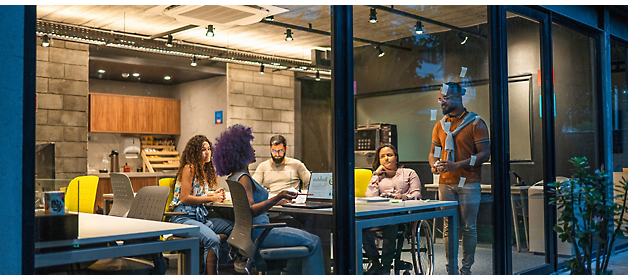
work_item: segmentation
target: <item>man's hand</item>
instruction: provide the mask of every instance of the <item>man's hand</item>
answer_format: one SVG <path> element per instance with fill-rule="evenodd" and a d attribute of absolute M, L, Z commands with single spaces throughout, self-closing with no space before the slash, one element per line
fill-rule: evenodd
<path fill-rule="evenodd" d="M 444 160 L 446 161 L 439 161 L 441 162 L 437 163 L 436 168 L 440 174 L 452 171 L 459 169 L 459 167 L 457 163 L 448 161 Z"/>

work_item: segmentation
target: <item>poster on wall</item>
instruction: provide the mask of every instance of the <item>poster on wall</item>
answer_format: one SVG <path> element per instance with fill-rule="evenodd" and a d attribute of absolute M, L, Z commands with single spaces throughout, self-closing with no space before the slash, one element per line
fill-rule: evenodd
<path fill-rule="evenodd" d="M 223 118 L 223 111 L 215 111 L 215 124 L 222 124 Z"/>

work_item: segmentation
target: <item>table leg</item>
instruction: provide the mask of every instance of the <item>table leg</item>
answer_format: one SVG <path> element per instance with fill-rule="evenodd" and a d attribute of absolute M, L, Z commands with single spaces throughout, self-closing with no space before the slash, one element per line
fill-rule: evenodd
<path fill-rule="evenodd" d="M 529 238 L 528 233 L 529 235 L 528 224 L 528 207 L 527 203 L 528 198 L 527 191 L 526 189 L 525 194 L 524 193 L 520 193 L 520 195 L 522 199 L 521 201 L 524 225 L 525 236 L 526 242 L 528 248 L 529 250 Z M 524 197 L 526 201 L 523 200 Z"/>
<path fill-rule="evenodd" d="M 516 210 L 514 201 L 513 196 L 515 195 L 511 193 L 510 199 L 511 201 L 511 206 L 512 220 L 514 225 L 516 242 L 517 250 L 519 252 L 521 252 L 520 245 L 520 239 L 518 229 L 518 225 L 516 217 Z"/>
<path fill-rule="evenodd" d="M 457 275 L 458 271 L 457 266 L 458 246 L 456 246 L 458 239 L 457 227 L 458 227 L 457 215 L 455 214 L 445 218 L 447 218 L 449 222 L 449 244 L 446 244 L 446 246 L 449 246 L 450 251 L 449 258 L 449 275 Z"/>

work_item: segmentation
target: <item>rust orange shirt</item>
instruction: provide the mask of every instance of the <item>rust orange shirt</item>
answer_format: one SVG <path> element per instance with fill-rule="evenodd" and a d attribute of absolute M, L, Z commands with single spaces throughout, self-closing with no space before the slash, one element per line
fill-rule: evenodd
<path fill-rule="evenodd" d="M 489 138 L 488 129 L 484 121 L 480 120 L 477 124 L 470 123 L 461 130 L 458 134 L 453 137 L 454 141 L 454 156 L 456 162 L 468 159 L 479 152 L 474 144 L 482 142 L 488 142 Z M 459 177 L 466 177 L 466 183 L 480 182 L 481 178 L 481 165 L 474 166 L 440 174 L 439 184 L 459 184 Z M 444 147 L 447 134 L 443 130 L 439 121 L 435 126 L 432 133 L 432 142 L 438 147 Z M 445 121 L 450 123 L 450 131 L 454 131 L 462 122 L 468 113 L 466 109 L 459 117 L 451 117 L 447 116 Z"/>

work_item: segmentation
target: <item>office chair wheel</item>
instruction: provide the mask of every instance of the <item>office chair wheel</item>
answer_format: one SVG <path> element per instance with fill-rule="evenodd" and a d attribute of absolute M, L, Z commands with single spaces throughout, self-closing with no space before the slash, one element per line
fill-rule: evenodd
<path fill-rule="evenodd" d="M 426 221 L 413 222 L 413 228 L 417 229 L 412 232 L 411 249 L 414 269 L 416 275 L 432 275 L 433 273 L 434 258 L 433 249 L 433 242 L 431 228 L 428 222 Z"/>

